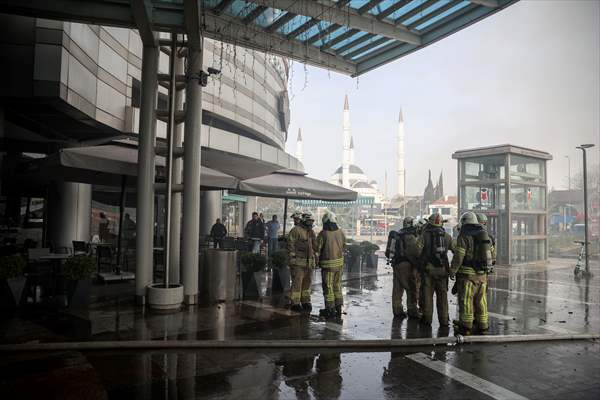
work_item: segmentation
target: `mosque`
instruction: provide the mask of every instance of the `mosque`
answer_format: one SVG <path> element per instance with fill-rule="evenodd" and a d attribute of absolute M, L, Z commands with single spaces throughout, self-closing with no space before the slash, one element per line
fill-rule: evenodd
<path fill-rule="evenodd" d="M 354 190 L 362 197 L 370 197 L 374 198 L 374 203 L 382 203 L 384 200 L 384 194 L 380 192 L 377 181 L 369 178 L 361 168 L 355 162 L 354 151 L 354 142 L 351 134 L 350 123 L 350 114 L 348 96 L 346 95 L 344 100 L 343 121 L 343 141 L 342 164 L 328 180 L 328 182 L 337 185 Z"/>

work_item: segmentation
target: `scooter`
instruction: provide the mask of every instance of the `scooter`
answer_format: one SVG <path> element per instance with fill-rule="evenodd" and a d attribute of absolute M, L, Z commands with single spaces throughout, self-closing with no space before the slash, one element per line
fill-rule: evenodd
<path fill-rule="evenodd" d="M 585 275 L 586 271 L 585 270 L 585 242 L 583 241 L 574 241 L 574 243 L 579 244 L 581 246 L 578 258 L 576 265 L 574 269 L 574 275 L 577 277 L 581 275 Z M 587 241 L 588 245 L 591 243 Z"/>

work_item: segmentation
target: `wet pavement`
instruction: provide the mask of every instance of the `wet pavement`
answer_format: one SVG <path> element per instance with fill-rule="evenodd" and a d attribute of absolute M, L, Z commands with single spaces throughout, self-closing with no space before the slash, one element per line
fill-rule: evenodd
<path fill-rule="evenodd" d="M 63 352 L 6 356 L 0 359 L 0 388 L 4 398 L 37 399 L 259 399 L 570 399 L 598 399 L 600 395 L 600 343 L 589 341 L 470 345 L 391 352 L 288 351 L 284 352 L 227 350 L 164 352 L 125 351 L 113 352 Z"/>
<path fill-rule="evenodd" d="M 345 301 L 343 318 L 339 321 L 326 321 L 318 317 L 318 310 L 323 307 L 320 274 L 316 272 L 313 287 L 313 310 L 310 316 L 297 314 L 284 307 L 288 300 L 283 296 L 187 308 L 175 314 L 158 313 L 136 307 L 127 291 L 131 286 L 107 286 L 122 295 L 112 299 L 104 292 L 99 301 L 87 310 L 35 313 L 0 321 L 0 343 L 7 343 L 104 340 L 169 339 L 209 339 L 224 340 L 247 339 L 324 339 L 335 337 L 341 339 L 394 339 L 453 336 L 452 328 L 440 329 L 434 314 L 432 327 L 425 327 L 415 321 L 394 319 L 391 311 L 392 269 L 381 262 L 377 272 L 366 271 L 362 274 L 345 274 L 343 288 Z M 600 332 L 600 267 L 594 262 L 591 267 L 594 276 L 590 279 L 576 279 L 573 275 L 573 260 L 553 259 L 549 265 L 514 267 L 497 267 L 494 274 L 490 276 L 488 299 L 490 318 L 490 334 L 560 334 Z M 450 295 L 450 318 L 456 318 L 456 297 Z"/>
<path fill-rule="evenodd" d="M 45 353 L 5 353 L 0 358 L 0 392 L 3 398 L 59 398 L 114 399 L 137 398 L 184 399 L 202 398 L 347 399 L 437 399 L 501 399 L 595 399 L 600 398 L 600 344 L 596 341 L 550 342 L 441 346 L 394 352 L 342 352 L 330 350 L 250 351 L 219 350 L 86 352 L 65 351 Z M 131 286 L 102 287 L 95 305 L 86 310 L 56 313 L 42 312 L 4 319 L 0 323 L 0 343 L 127 340 L 260 339 L 391 339 L 453 336 L 453 329 L 440 329 L 434 314 L 433 327 L 424 327 L 414 320 L 394 319 L 391 312 L 392 271 L 381 262 L 377 273 L 346 274 L 344 278 L 345 314 L 340 322 L 318 319 L 318 310 L 323 304 L 318 273 L 313 284 L 313 313 L 309 316 L 290 312 L 285 306 L 286 299 L 282 296 L 263 299 L 187 308 L 177 313 L 163 314 L 140 309 L 130 302 Z M 592 263 L 592 279 L 576 279 L 573 275 L 574 260 L 554 259 L 546 266 L 498 267 L 489 284 L 490 335 L 600 333 L 600 265 Z M 456 317 L 456 297 L 450 296 L 450 317 Z M 121 294 L 112 298 L 111 292 Z"/>

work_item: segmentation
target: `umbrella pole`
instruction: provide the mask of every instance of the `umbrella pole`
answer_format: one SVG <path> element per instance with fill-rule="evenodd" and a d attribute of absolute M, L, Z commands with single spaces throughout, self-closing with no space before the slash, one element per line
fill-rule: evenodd
<path fill-rule="evenodd" d="M 120 198 L 119 209 L 119 223 L 117 243 L 117 258 L 116 273 L 120 274 L 121 270 L 122 250 L 122 236 L 123 222 L 124 212 L 125 194 L 126 182 L 127 178 L 126 175 L 122 175 L 121 186 Z"/>
<path fill-rule="evenodd" d="M 283 235 L 284 237 L 286 232 L 287 214 L 288 202 L 288 198 L 285 198 L 284 201 L 284 205 L 283 224 Z"/>

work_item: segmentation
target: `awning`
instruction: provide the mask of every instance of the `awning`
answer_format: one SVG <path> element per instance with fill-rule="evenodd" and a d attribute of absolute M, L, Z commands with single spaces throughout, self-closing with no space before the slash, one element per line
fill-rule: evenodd
<path fill-rule="evenodd" d="M 272 197 L 292 199 L 308 199 L 338 201 L 354 201 L 357 197 L 357 193 L 347 189 L 315 179 L 307 177 L 304 172 L 296 171 L 287 169 L 283 169 L 264 176 L 244 180 L 239 183 L 239 192 L 244 194 L 255 195 L 265 197 Z"/>
<path fill-rule="evenodd" d="M 143 30 L 148 27 L 156 31 L 184 33 L 186 27 L 184 15 L 201 22 L 203 36 L 213 39 L 292 59 L 342 73 L 357 76 L 432 44 L 515 3 L 517 0 L 280 0 L 209 0 L 195 1 L 173 0 L 77 0 L 1 0 L 0 12 L 86 23 L 116 26 Z M 143 4 L 143 12 L 139 12 L 139 4 Z M 287 65 L 281 65 L 281 69 L 287 70 Z M 195 11 L 200 15 L 188 15 Z M 148 15 L 140 19 L 139 14 Z"/>
<path fill-rule="evenodd" d="M 137 178 L 137 164 L 138 152 L 136 148 L 113 145 L 71 148 L 64 149 L 47 157 L 31 161 L 25 164 L 24 168 L 18 175 L 18 179 L 33 180 L 37 183 L 42 183 L 54 180 L 67 181 L 112 186 L 121 186 L 122 176 L 127 176 L 127 186 L 135 186 Z M 235 177 L 207 167 L 201 166 L 201 184 L 203 189 L 236 189 L 238 181 Z M 157 156 L 155 161 L 159 176 L 164 176 L 165 158 L 161 156 Z"/>

